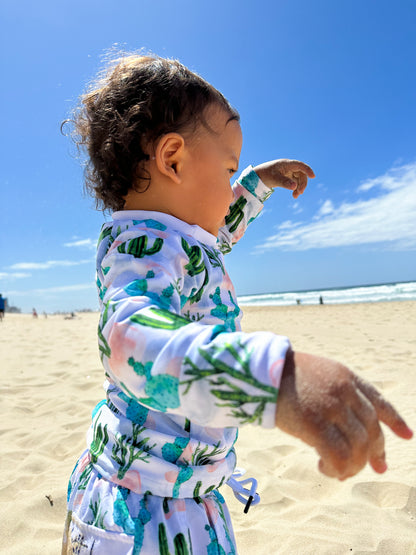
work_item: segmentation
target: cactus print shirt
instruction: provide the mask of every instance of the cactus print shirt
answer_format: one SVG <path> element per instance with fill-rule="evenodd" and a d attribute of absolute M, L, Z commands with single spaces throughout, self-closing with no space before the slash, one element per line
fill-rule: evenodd
<path fill-rule="evenodd" d="M 289 343 L 287 339 L 267 332 L 243 333 L 240 325 L 241 313 L 233 286 L 224 266 L 223 257 L 242 236 L 247 226 L 260 212 L 271 191 L 260 180 L 252 168 L 248 168 L 233 186 L 235 199 L 218 238 L 197 226 L 188 224 L 164 213 L 144 211 L 122 211 L 114 213 L 112 222 L 104 224 L 99 238 L 97 260 L 97 283 L 101 306 L 101 316 L 98 330 L 99 348 L 106 375 L 106 400 L 96 407 L 88 437 L 88 452 L 76 470 L 78 492 L 92 488 L 89 482 L 91 473 L 119 487 L 119 491 L 133 492 L 141 496 L 152 495 L 167 499 L 202 499 L 228 481 L 234 471 L 236 460 L 234 448 L 238 427 L 248 423 L 274 428 L 275 408 L 281 375 Z M 112 510 L 111 522 L 102 521 L 102 528 L 116 531 L 124 530 L 122 517 L 117 521 Z"/>

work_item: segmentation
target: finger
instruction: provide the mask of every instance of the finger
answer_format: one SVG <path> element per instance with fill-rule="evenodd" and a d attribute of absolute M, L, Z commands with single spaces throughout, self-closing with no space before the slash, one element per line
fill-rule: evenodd
<path fill-rule="evenodd" d="M 380 421 L 384 423 L 399 437 L 406 439 L 411 439 L 413 435 L 413 431 L 408 426 L 404 420 L 392 405 L 378 392 L 376 388 L 358 376 L 355 376 L 356 384 L 359 389 L 367 398 L 373 406 Z"/>
<path fill-rule="evenodd" d="M 316 446 L 320 459 L 318 469 L 327 476 L 343 480 L 356 474 L 366 463 L 367 459 L 366 457 L 359 463 L 352 455 L 351 445 L 348 439 L 341 429 L 335 424 L 328 424 L 322 434 L 320 443 Z"/>
<path fill-rule="evenodd" d="M 292 177 L 287 177 L 282 174 L 279 171 L 279 174 L 276 180 L 279 184 L 282 187 L 289 190 L 296 192 L 298 185 L 298 183 L 296 179 Z"/>
<path fill-rule="evenodd" d="M 297 183 L 297 188 L 294 190 L 293 195 L 294 198 L 298 198 L 304 191 L 306 189 L 308 178 L 306 174 L 301 172 L 293 172 L 293 178 Z"/>
<path fill-rule="evenodd" d="M 294 172 L 298 171 L 302 172 L 307 175 L 306 176 L 310 178 L 314 178 L 315 176 L 314 172 L 310 166 L 303 162 L 296 160 L 288 160 L 287 163 L 287 169 L 290 171 Z"/>
<path fill-rule="evenodd" d="M 367 443 L 368 459 L 369 463 L 376 472 L 383 473 L 387 468 L 385 452 L 385 446 L 384 435 L 380 426 L 375 408 L 363 393 L 358 389 L 356 393 L 355 401 L 352 406 L 352 410 L 355 417 L 362 427 L 367 436 Z"/>

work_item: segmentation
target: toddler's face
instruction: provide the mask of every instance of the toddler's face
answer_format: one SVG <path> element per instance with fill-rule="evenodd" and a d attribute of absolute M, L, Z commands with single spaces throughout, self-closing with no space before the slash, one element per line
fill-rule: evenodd
<path fill-rule="evenodd" d="M 184 214 L 183 219 L 189 223 L 196 224 L 216 236 L 220 227 L 224 224 L 224 220 L 230 205 L 234 198 L 229 179 L 237 172 L 242 143 L 242 133 L 239 123 L 234 120 L 229 121 L 230 115 L 218 107 L 214 106 L 208 108 L 206 114 L 206 120 L 212 132 L 201 125 L 198 131 L 187 146 L 189 155 L 186 166 L 186 172 L 184 177 L 182 207 Z"/>

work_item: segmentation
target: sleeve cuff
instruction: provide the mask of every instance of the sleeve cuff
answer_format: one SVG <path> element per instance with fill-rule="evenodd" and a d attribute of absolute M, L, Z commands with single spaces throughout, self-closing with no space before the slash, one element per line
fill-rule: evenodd
<path fill-rule="evenodd" d="M 273 190 L 265 185 L 254 170 L 252 164 L 243 171 L 238 179 L 239 183 L 248 191 L 252 194 L 260 201 L 263 203 L 273 194 Z"/>

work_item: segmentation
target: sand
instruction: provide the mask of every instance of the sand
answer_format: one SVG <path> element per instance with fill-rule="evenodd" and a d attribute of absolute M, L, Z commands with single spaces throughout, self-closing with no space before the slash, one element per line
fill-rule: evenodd
<path fill-rule="evenodd" d="M 7 315 L 0 327 L 1 379 L 0 414 L 1 451 L 0 470 L 0 553 L 19 555 L 59 554 L 66 507 L 66 488 L 68 478 L 77 457 L 83 449 L 92 408 L 102 397 L 103 374 L 96 348 L 97 313 L 81 314 L 74 320 L 66 320 L 61 316 L 34 319 L 28 315 Z M 403 555 L 416 553 L 416 439 L 405 443 L 386 430 L 386 444 L 389 468 L 385 474 L 377 475 L 369 468 L 343 483 L 325 477 L 317 471 L 317 456 L 311 448 L 279 431 L 247 427 L 241 429 L 237 448 L 239 464 L 258 479 L 262 501 L 246 515 L 228 487 L 222 489 L 231 509 L 240 555 L 301 554 L 368 554 Z M 416 378 L 416 302 L 372 304 L 245 308 L 244 331 L 265 329 L 290 336 L 294 349 L 337 358 L 372 382 L 399 408 L 411 427 L 416 428 L 415 392 Z"/>

